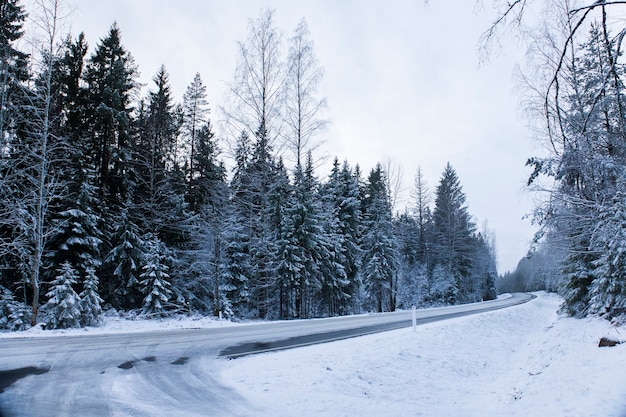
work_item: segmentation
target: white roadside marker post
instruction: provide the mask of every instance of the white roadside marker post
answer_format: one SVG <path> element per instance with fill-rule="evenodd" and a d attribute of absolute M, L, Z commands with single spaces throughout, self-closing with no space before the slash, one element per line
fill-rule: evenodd
<path fill-rule="evenodd" d="M 416 332 L 416 308 L 413 304 L 412 309 L 412 324 L 413 332 Z"/>

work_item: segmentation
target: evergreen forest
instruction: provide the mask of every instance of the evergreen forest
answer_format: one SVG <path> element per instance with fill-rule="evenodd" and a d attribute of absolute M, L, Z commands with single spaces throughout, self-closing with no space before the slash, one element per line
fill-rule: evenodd
<path fill-rule="evenodd" d="M 37 53 L 19 49 L 29 11 L 17 0 L 0 0 L 0 328 L 17 330 L 43 323 L 47 329 L 97 325 L 106 311 L 156 318 L 180 314 L 222 315 L 234 319 L 286 319 L 324 317 L 495 299 L 496 272 L 495 249 L 490 233 L 478 229 L 468 210 L 461 182 L 452 165 L 445 166 L 433 193 L 418 167 L 410 205 L 396 213 L 391 176 L 380 163 L 366 173 L 348 161 L 334 160 L 329 172 L 319 172 L 318 137 L 327 122 L 322 118 L 325 100 L 316 97 L 321 71 L 305 21 L 301 22 L 283 46 L 271 11 L 263 11 L 249 23 L 247 38 L 240 43 L 239 60 L 224 103 L 212 106 L 199 72 L 190 82 L 183 97 L 173 97 L 166 67 L 157 68 L 149 86 L 138 84 L 139 69 L 123 43 L 122 29 L 114 23 L 104 37 L 91 45 L 84 36 L 58 33 L 55 8 L 49 10 Z M 600 218 L 607 229 L 614 223 L 619 212 L 605 211 Z"/>

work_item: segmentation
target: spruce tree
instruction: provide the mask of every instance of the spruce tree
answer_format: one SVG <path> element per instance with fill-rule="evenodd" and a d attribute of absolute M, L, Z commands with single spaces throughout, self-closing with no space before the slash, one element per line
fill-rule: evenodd
<path fill-rule="evenodd" d="M 203 133 L 205 137 L 201 139 L 206 141 L 211 139 L 206 137 L 207 135 L 212 136 L 210 125 L 206 126 L 207 116 L 209 112 L 206 90 L 199 73 L 196 73 L 194 79 L 185 92 L 183 100 L 183 131 L 186 139 L 185 146 L 185 160 L 180 164 L 186 167 L 190 193 L 191 195 L 196 175 L 196 169 L 195 164 L 197 156 L 198 138 L 202 128 L 206 130 Z M 192 210 L 198 208 L 192 205 Z"/>
<path fill-rule="evenodd" d="M 140 288 L 140 275 L 145 253 L 147 249 L 146 244 L 142 238 L 137 226 L 129 217 L 128 210 L 122 210 L 120 217 L 116 223 L 114 232 L 111 239 L 112 248 L 104 260 L 104 269 L 110 278 L 104 285 L 107 301 L 111 302 L 115 307 L 124 308 L 137 308 L 141 306 L 142 298 Z"/>
<path fill-rule="evenodd" d="M 450 300 L 454 303 L 466 301 L 470 297 L 471 289 L 470 275 L 473 262 L 472 258 L 474 226 L 465 203 L 466 198 L 457 175 L 452 166 L 448 163 L 445 168 L 436 191 L 435 206 L 433 214 L 435 263 L 441 266 L 445 272 L 454 278 L 456 287 L 455 293 L 460 299 Z"/>
<path fill-rule="evenodd" d="M 171 301 L 173 293 L 168 272 L 167 258 L 163 244 L 156 234 L 151 234 L 146 237 L 148 244 L 148 250 L 145 256 L 144 265 L 140 276 L 141 280 L 140 283 L 144 297 L 142 304 L 142 313 L 148 316 L 155 317 L 165 316 L 174 303 Z"/>
<path fill-rule="evenodd" d="M 93 158 L 98 176 L 98 183 L 100 194 L 106 197 L 109 204 L 120 205 L 125 203 L 129 187 L 127 173 L 129 169 L 132 119 L 131 96 L 136 84 L 137 69 L 132 56 L 121 44 L 121 31 L 115 22 L 106 36 L 102 39 L 89 59 L 84 74 L 84 79 L 88 87 L 86 101 L 89 120 L 89 130 L 92 142 L 90 147 L 94 153 Z"/>
<path fill-rule="evenodd" d="M 275 286 L 278 297 L 275 304 L 278 304 L 277 315 L 279 319 L 290 319 L 298 315 L 295 305 L 295 293 L 303 267 L 302 260 L 302 249 L 298 245 L 295 234 L 294 201 L 293 188 L 282 160 L 280 158 L 276 167 L 276 182 L 269 199 L 270 209 L 270 217 L 274 233 L 274 252 L 273 256 L 277 279 Z"/>
<path fill-rule="evenodd" d="M 5 287 L 0 286 L 0 329 L 5 329 L 14 331 L 21 330 L 25 330 L 31 324 L 31 311 L 28 306 L 16 299 L 12 291 Z"/>
<path fill-rule="evenodd" d="M 359 199 L 359 186 L 358 179 L 346 161 L 340 166 L 339 161 L 335 159 L 330 176 L 322 191 L 326 207 L 327 218 L 326 229 L 333 245 L 339 245 L 339 252 L 336 259 L 341 264 L 341 268 L 345 274 L 345 281 L 341 288 L 336 288 L 337 294 L 341 294 L 342 301 L 337 307 L 336 314 L 347 314 L 351 312 L 360 312 L 360 307 L 358 299 L 360 288 L 359 266 L 361 254 L 360 243 L 362 228 L 362 220 L 361 203 Z"/>
<path fill-rule="evenodd" d="M 396 298 L 396 288 L 398 261 L 397 243 L 394 234 L 390 199 L 386 186 L 385 174 L 381 165 L 377 165 L 369 174 L 366 191 L 364 198 L 364 228 L 362 241 L 363 259 L 363 280 L 370 307 L 379 312 L 395 310 Z"/>
<path fill-rule="evenodd" d="M 23 36 L 23 26 L 27 15 L 19 0 L 5 0 L 0 3 L 0 75 L 0 121 L 0 149 L 6 149 L 7 145 L 6 140 L 10 140 L 18 113 L 19 103 L 23 101 L 20 83 L 28 79 L 27 63 L 29 55 L 16 49 L 16 44 Z"/>
<path fill-rule="evenodd" d="M 252 228 L 249 223 L 252 215 L 252 207 L 251 194 L 248 189 L 252 186 L 247 166 L 250 162 L 249 136 L 243 131 L 237 143 L 235 154 L 235 167 L 230 184 L 230 194 L 226 209 L 224 232 L 224 272 L 225 288 L 228 298 L 232 303 L 235 314 L 242 316 L 250 315 L 252 264 L 250 253 L 250 247 L 252 236 Z"/>
<path fill-rule="evenodd" d="M 593 280 L 588 287 L 589 298 L 588 303 L 588 312 L 610 319 L 626 317 L 626 233 L 624 229 L 626 222 L 626 192 L 619 190 L 612 202 L 601 214 L 598 220 L 598 225 L 594 231 L 592 240 L 590 244 L 590 251 L 597 254 L 597 258 L 591 263 L 594 267 L 592 274 Z M 572 300 L 568 299 L 571 305 Z"/>
<path fill-rule="evenodd" d="M 171 248 L 180 248 L 186 243 L 189 223 L 183 191 L 185 187 L 184 179 L 173 160 L 173 150 L 178 132 L 176 124 L 167 72 L 162 66 L 153 79 L 157 89 L 148 94 L 148 103 L 141 106 L 136 125 L 138 129 L 132 149 L 132 170 L 134 189 L 126 205 L 131 219 L 136 223 L 139 229 L 157 232 L 161 240 Z"/>
<path fill-rule="evenodd" d="M 421 261 L 420 256 L 420 240 L 419 221 L 406 211 L 394 219 L 394 228 L 396 237 L 398 244 L 399 260 L 398 301 L 398 305 L 405 309 L 421 303 L 425 297 L 427 289 L 427 283 L 426 264 Z"/>
<path fill-rule="evenodd" d="M 528 182 L 532 187 L 540 176 L 550 177 L 554 182 L 547 205 L 536 210 L 543 234 L 557 239 L 545 241 L 551 246 L 556 241 L 566 252 L 560 261 L 561 274 L 565 282 L 560 288 L 565 300 L 562 310 L 574 316 L 583 316 L 591 312 L 611 315 L 613 301 L 608 300 L 617 292 L 608 276 L 615 276 L 615 266 L 604 262 L 620 262 L 614 251 L 616 241 L 601 236 L 619 235 L 620 231 L 606 232 L 616 212 L 613 206 L 619 202 L 620 184 L 626 162 L 624 83 L 625 65 L 621 62 L 619 41 L 611 35 L 606 19 L 590 23 L 587 38 L 577 46 L 572 35 L 572 54 L 564 55 L 562 69 L 552 83 L 560 86 L 555 99 L 555 107 L 546 108 L 546 116 L 550 124 L 550 155 L 540 158 L 530 158 L 526 164 L 534 168 Z"/>
<path fill-rule="evenodd" d="M 18 286 L 25 286 L 30 281 L 33 294 L 38 296 L 39 283 L 32 280 L 32 276 L 28 271 L 29 257 L 32 250 L 29 246 L 27 228 L 24 217 L 21 213 L 25 213 L 24 200 L 20 185 L 25 181 L 16 174 L 17 164 L 25 157 L 19 153 L 18 137 L 23 136 L 23 121 L 20 116 L 23 109 L 26 89 L 24 83 L 29 77 L 27 67 L 29 55 L 17 49 L 17 44 L 24 34 L 23 27 L 27 14 L 18 0 L 0 2 L 0 150 L 0 221 L 0 262 L 3 266 L 3 272 L 0 276 L 0 284 L 12 289 Z"/>
<path fill-rule="evenodd" d="M 53 329 L 65 328 L 80 327 L 82 318 L 82 308 L 80 302 L 80 298 L 73 288 L 78 280 L 78 275 L 76 271 L 69 262 L 65 261 L 58 269 L 56 278 L 52 281 L 50 289 L 47 294 L 48 300 L 44 307 L 48 317 L 48 325 Z"/>
<path fill-rule="evenodd" d="M 98 323 L 102 314 L 102 306 L 103 301 L 99 294 L 98 290 L 99 280 L 93 267 L 89 267 L 86 271 L 86 275 L 83 281 L 83 290 L 80 294 L 80 306 L 82 311 L 81 320 L 81 324 L 85 326 L 92 326 Z"/>
<path fill-rule="evenodd" d="M 49 241 L 46 259 L 49 268 L 53 268 L 66 262 L 70 263 L 76 271 L 81 281 L 86 277 L 87 268 L 97 269 L 101 264 L 100 250 L 102 242 L 102 221 L 99 215 L 93 211 L 95 190 L 86 179 L 76 194 L 71 194 L 75 199 L 69 207 L 58 214 L 58 221 L 57 231 Z"/>
<path fill-rule="evenodd" d="M 188 253 L 190 260 L 190 266 L 189 273 L 182 277 L 182 284 L 190 293 L 195 301 L 201 305 L 195 307 L 206 309 L 210 302 L 214 314 L 232 314 L 230 302 L 226 296 L 223 262 L 225 253 L 226 240 L 224 219 L 227 215 L 226 207 L 228 196 L 226 173 L 223 163 L 218 160 L 219 149 L 209 121 L 196 133 L 196 145 L 192 156 L 194 171 L 193 178 L 190 178 L 186 196 L 192 216 L 193 227 L 189 234 L 190 243 Z"/>
<path fill-rule="evenodd" d="M 259 317 L 270 318 L 270 305 L 273 301 L 274 294 L 272 290 L 275 284 L 274 264 L 272 255 L 275 251 L 273 238 L 275 225 L 270 222 L 271 208 L 269 200 L 272 190 L 276 185 L 274 158 L 273 158 L 269 144 L 265 126 L 261 125 L 257 132 L 253 146 L 250 160 L 246 167 L 246 175 L 247 181 L 242 189 L 238 190 L 239 202 L 244 204 L 245 218 L 245 226 L 249 231 L 249 251 L 251 271 L 250 278 L 250 287 L 253 305 L 257 309 Z"/>
<path fill-rule="evenodd" d="M 311 317 L 316 311 L 319 294 L 326 283 L 326 300 L 334 303 L 340 301 L 342 296 L 334 291 L 336 287 L 341 287 L 337 281 L 343 275 L 339 265 L 334 263 L 334 249 L 339 249 L 332 245 L 324 228 L 323 209 L 317 190 L 318 186 L 313 171 L 311 154 L 309 151 L 305 167 L 297 166 L 294 175 L 294 205 L 290 214 L 292 218 L 293 234 L 296 246 L 300 249 L 298 253 L 302 267 L 297 276 L 295 291 L 295 306 L 297 316 L 301 318 Z"/>

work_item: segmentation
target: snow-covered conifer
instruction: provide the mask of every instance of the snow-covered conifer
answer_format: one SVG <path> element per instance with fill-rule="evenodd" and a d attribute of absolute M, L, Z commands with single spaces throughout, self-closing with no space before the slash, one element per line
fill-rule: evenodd
<path fill-rule="evenodd" d="M 609 207 L 604 210 L 600 216 L 598 226 L 594 232 L 590 250 L 599 254 L 598 258 L 594 261 L 593 280 L 589 287 L 589 313 L 603 316 L 609 319 L 626 315 L 626 193 L 619 190 Z"/>
<path fill-rule="evenodd" d="M 363 278 L 365 287 L 370 303 L 370 307 L 379 312 L 395 310 L 395 284 L 397 279 L 398 257 L 397 243 L 394 234 L 390 201 L 386 186 L 385 174 L 380 163 L 369 173 L 367 191 L 364 201 L 365 209 L 364 229 L 362 241 L 363 259 Z"/>
<path fill-rule="evenodd" d="M 51 288 L 47 294 L 49 299 L 44 308 L 48 316 L 48 323 L 51 328 L 63 328 L 80 327 L 82 309 L 80 303 L 80 297 L 75 291 L 73 287 L 77 282 L 78 276 L 76 271 L 69 262 L 65 261 L 58 270 L 58 275 L 52 283 Z"/>
<path fill-rule="evenodd" d="M 140 276 L 142 290 L 145 297 L 142 304 L 142 313 L 151 316 L 164 316 L 168 308 L 173 293 L 169 281 L 170 275 L 166 272 L 170 269 L 166 263 L 166 258 L 164 245 L 156 235 L 151 235 L 146 238 L 148 245 L 148 251 L 145 256 L 143 271 Z"/>
<path fill-rule="evenodd" d="M 0 329 L 17 330 L 25 330 L 30 323 L 32 311 L 26 304 L 16 301 L 12 292 L 7 288 L 0 286 Z"/>
<path fill-rule="evenodd" d="M 122 210 L 121 214 L 115 227 L 115 232 L 113 236 L 112 242 L 114 246 L 105 259 L 104 266 L 106 269 L 111 271 L 113 280 L 112 287 L 109 291 L 113 300 L 118 300 L 114 303 L 120 306 L 130 308 L 138 308 L 141 304 L 141 300 L 139 286 L 139 276 L 146 247 L 145 243 L 139 234 L 137 227 L 128 216 L 127 210 Z"/>
<path fill-rule="evenodd" d="M 102 298 L 98 295 L 98 288 L 99 280 L 95 273 L 95 270 L 90 266 L 86 271 L 86 275 L 83 282 L 83 290 L 80 294 L 80 304 L 82 311 L 81 322 L 83 325 L 90 326 L 99 322 L 102 312 L 102 308 L 101 306 L 103 302 Z"/>

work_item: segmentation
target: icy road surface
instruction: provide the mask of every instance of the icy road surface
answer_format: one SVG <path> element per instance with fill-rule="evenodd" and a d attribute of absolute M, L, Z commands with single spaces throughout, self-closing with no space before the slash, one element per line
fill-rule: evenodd
<path fill-rule="evenodd" d="M 229 386 L 230 382 L 221 376 L 226 359 L 216 359 L 219 352 L 228 347 L 254 342 L 269 342 L 301 336 L 400 321 L 410 324 L 411 312 L 393 313 L 301 321 L 276 322 L 208 329 L 187 329 L 133 333 L 118 333 L 91 335 L 81 335 L 79 330 L 60 337 L 0 337 L 0 417 L 49 415 L 62 416 L 239 416 L 268 415 L 246 396 Z M 461 312 L 473 313 L 517 304 L 529 296 L 522 294 L 485 303 L 418 311 L 418 320 L 436 316 L 449 317 Z"/>

